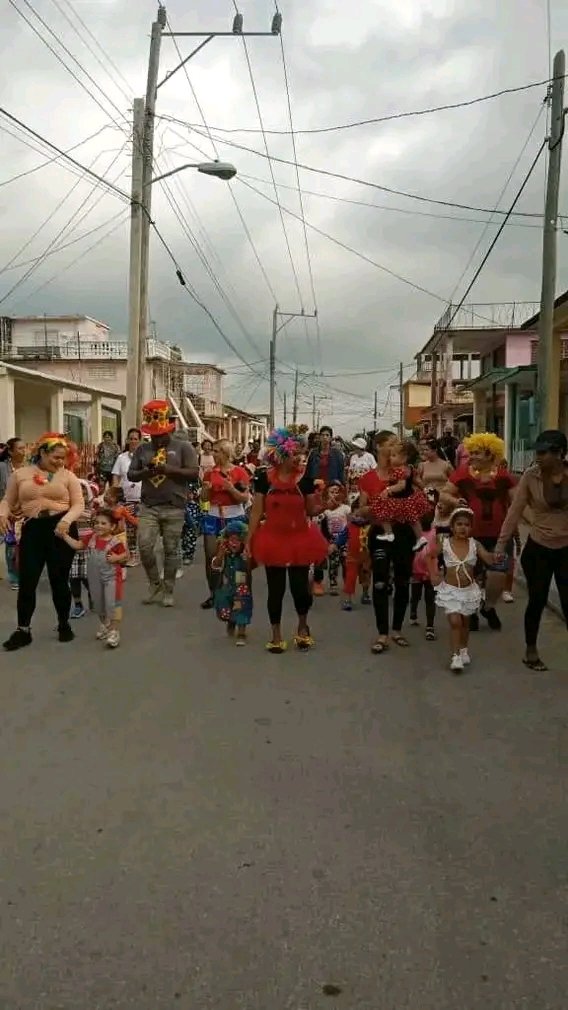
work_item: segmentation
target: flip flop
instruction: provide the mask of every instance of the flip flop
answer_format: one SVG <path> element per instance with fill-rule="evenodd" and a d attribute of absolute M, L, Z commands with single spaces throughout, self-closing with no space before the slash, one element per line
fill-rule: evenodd
<path fill-rule="evenodd" d="M 378 641 L 373 644 L 371 648 L 371 652 L 376 655 L 379 655 L 387 651 L 389 647 L 387 642 Z"/>
<path fill-rule="evenodd" d="M 548 668 L 544 662 L 540 658 L 532 660 L 526 659 L 528 658 L 523 658 L 522 663 L 529 669 L 534 672 L 548 672 Z"/>

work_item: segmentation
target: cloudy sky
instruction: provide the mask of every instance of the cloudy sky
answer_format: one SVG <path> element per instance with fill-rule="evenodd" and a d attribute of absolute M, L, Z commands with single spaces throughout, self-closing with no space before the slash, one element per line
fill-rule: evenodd
<path fill-rule="evenodd" d="M 547 0 L 358 0 L 343 5 L 333 0 L 281 0 L 284 45 L 298 160 L 305 165 L 428 198 L 480 208 L 508 207 L 545 135 L 544 85 L 464 108 L 347 129 L 317 132 L 329 127 L 456 102 L 548 78 L 550 54 L 568 41 L 568 7 L 560 0 Z M 153 190 L 153 217 L 189 283 L 241 357 L 237 359 L 210 320 L 178 283 L 171 260 L 153 236 L 151 256 L 151 315 L 160 338 L 180 344 L 192 359 L 213 361 L 227 367 L 227 398 L 247 409 L 267 409 L 267 359 L 275 293 L 282 311 L 313 313 L 314 305 L 303 226 L 296 216 L 300 211 L 295 167 L 272 161 L 285 229 L 281 222 L 242 40 L 219 37 L 159 90 L 156 141 L 157 173 L 188 162 L 216 157 L 234 162 L 239 176 L 231 185 L 187 171 Z M 291 395 L 294 367 L 300 370 L 300 404 L 307 421 L 315 394 L 320 415 L 348 435 L 370 423 L 375 389 L 390 423 L 397 393 L 389 389 L 399 361 L 410 363 L 450 298 L 458 301 L 493 237 L 500 219 L 486 227 L 488 215 L 416 200 L 302 169 L 300 178 L 319 323 L 292 321 L 279 335 L 278 393 Z M 150 27 L 156 11 L 154 0 L 3 0 L 1 106 L 64 150 L 73 147 L 75 159 L 129 190 L 131 97 L 144 94 Z M 128 205 L 59 162 L 9 181 L 43 163 L 47 152 L 28 135 L 0 116 L 3 156 L 0 177 L 0 313 L 5 314 L 79 312 L 107 321 L 118 338 L 127 333 Z M 478 302 L 539 301 L 541 242 L 540 220 L 520 217 L 506 229 L 467 301 Z M 248 39 L 248 50 L 270 155 L 293 160 L 280 40 L 270 37 Z M 224 31 L 232 27 L 232 0 L 169 0 L 166 11 L 173 31 Z M 239 5 L 248 31 L 268 31 L 274 11 L 274 0 L 244 0 Z M 545 162 L 542 157 L 516 209 L 537 214 L 542 212 Z M 568 287 L 568 236 L 560 232 L 558 292 Z M 171 38 L 163 38 L 160 76 L 180 62 Z M 561 202 L 568 226 L 568 186 L 565 168 Z M 187 56 L 197 41 L 179 38 L 180 53 Z"/>

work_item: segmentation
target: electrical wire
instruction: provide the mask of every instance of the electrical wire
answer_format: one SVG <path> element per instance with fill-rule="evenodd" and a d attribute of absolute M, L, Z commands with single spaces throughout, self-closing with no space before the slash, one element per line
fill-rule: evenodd
<path fill-rule="evenodd" d="M 20 304 L 23 300 L 29 301 L 38 293 L 56 280 L 64 273 L 80 262 L 91 252 L 100 245 L 123 225 L 129 220 L 129 211 L 123 210 L 119 214 L 115 224 L 104 234 L 79 255 L 74 257 L 66 266 L 59 270 L 48 279 L 25 296 L 24 299 L 20 298 L 16 304 Z"/>
<path fill-rule="evenodd" d="M 423 109 L 404 112 L 400 112 L 378 117 L 373 117 L 348 123 L 317 128 L 297 129 L 293 131 L 297 136 L 323 134 L 349 130 L 362 127 L 414 117 L 419 117 L 435 113 L 470 107 L 502 97 L 549 85 L 553 82 L 552 71 L 549 63 L 549 78 L 528 83 L 520 86 L 502 89 L 496 92 L 466 100 L 453 103 L 449 103 Z M 232 134 L 236 133 L 259 134 L 263 132 L 257 128 L 229 128 L 214 126 L 210 128 L 219 133 Z M 271 129 L 265 128 L 264 132 L 269 135 L 284 136 L 289 136 L 292 131 L 285 129 Z"/>
<path fill-rule="evenodd" d="M 332 194 L 309 190 L 304 188 L 303 192 L 304 196 L 311 196 L 355 206 L 393 212 L 416 217 L 423 217 L 438 220 L 445 220 L 468 223 L 481 224 L 497 224 L 490 219 L 474 218 L 464 216 L 430 212 L 379 204 L 367 201 L 357 200 Z M 542 230 L 542 224 L 519 221 L 509 221 L 507 226 L 529 228 Z M 239 172 L 239 178 L 271 186 L 270 180 Z M 279 182 L 279 188 L 296 192 L 296 187 Z M 494 214 L 493 210 L 486 213 Z"/>
<path fill-rule="evenodd" d="M 269 150 L 258 94 L 255 82 L 247 44 L 245 36 L 241 37 L 252 90 L 264 144 L 266 158 L 268 162 L 281 224 L 295 285 L 299 300 L 300 306 L 303 310 L 304 303 L 300 287 L 299 280 L 291 249 L 289 238 L 280 202 L 271 156 Z M 233 0 L 233 5 L 237 14 L 239 13 L 238 7 L 235 0 Z M 212 131 L 209 129 L 209 137 Z"/>
<path fill-rule="evenodd" d="M 15 270 L 28 265 L 39 262 L 41 260 L 46 260 L 56 254 L 78 243 L 94 234 L 116 220 L 117 215 L 113 214 L 112 216 L 94 227 L 84 232 L 78 236 L 66 242 L 53 246 L 45 254 L 15 263 L 8 268 L 4 268 L 5 271 Z"/>
<path fill-rule="evenodd" d="M 280 41 L 283 71 L 292 144 L 299 204 L 302 223 L 309 279 L 313 302 L 313 311 L 315 318 L 317 341 L 317 354 L 320 371 L 323 367 L 321 338 L 321 332 L 318 311 L 318 304 L 316 295 L 308 235 L 305 219 L 304 203 L 300 180 L 296 139 L 294 131 L 291 99 L 283 36 L 280 31 Z M 303 319 L 307 338 L 308 336 L 308 326 L 307 319 Z"/>
<path fill-rule="evenodd" d="M 469 257 L 467 262 L 455 284 L 449 299 L 450 304 L 452 303 L 456 293 L 460 286 L 483 241 L 492 222 L 492 217 L 496 212 L 521 161 L 545 110 L 545 105 L 541 104 L 534 122 L 510 170 L 497 198 L 492 215 L 485 224 L 483 229 Z"/>
<path fill-rule="evenodd" d="M 88 176 L 130 204 L 130 196 L 114 184 L 100 176 L 80 163 L 65 151 L 46 139 L 39 133 L 9 112 L 4 107 L 0 106 L 0 114 L 38 140 L 48 148 L 54 151 L 81 172 L 85 172 Z"/>
<path fill-rule="evenodd" d="M 0 304 L 3 304 L 13 293 L 18 288 L 40 267 L 52 245 L 57 242 L 68 229 L 82 209 L 90 199 L 97 187 L 93 185 L 88 193 L 79 206 L 68 219 L 55 236 L 45 248 L 40 255 L 39 259 L 27 269 L 24 273 L 0 299 Z M 111 169 L 122 153 L 123 147 L 115 156 L 109 165 L 107 171 Z M 92 211 L 98 202 L 97 200 L 88 213 Z M 91 170 L 85 169 L 85 174 L 91 174 Z M 83 215 L 79 220 L 83 220 L 87 215 Z M 120 174 L 122 176 L 122 168 Z"/>
<path fill-rule="evenodd" d="M 108 118 L 112 120 L 119 128 L 124 129 L 112 116 L 99 100 L 67 64 L 49 42 L 16 4 L 15 0 L 8 0 L 11 5 L 28 25 L 36 35 L 80 86 L 98 106 Z M 126 120 L 125 114 L 114 103 L 90 74 L 81 64 L 66 46 L 59 40 L 57 36 L 35 9 L 29 0 L 22 1 L 30 9 L 37 19 L 48 31 L 64 51 L 73 61 L 104 97 L 109 104 L 117 111 L 120 118 Z"/>
<path fill-rule="evenodd" d="M 547 145 L 547 139 L 545 138 L 542 143 L 525 176 L 521 185 L 518 190 L 506 215 L 482 260 L 475 272 L 462 297 L 452 312 L 448 321 L 438 333 L 437 336 L 436 346 L 438 346 L 440 338 L 448 333 L 453 322 L 480 275 L 499 239 L 506 225 L 508 218 L 513 211 L 531 177 L 534 170 L 541 156 Z"/>
<path fill-rule="evenodd" d="M 274 303 L 278 302 L 277 296 L 257 249 L 232 186 L 229 181 L 229 192 L 245 234 Z M 216 158 L 219 156 L 217 147 L 211 134 L 200 102 L 188 72 L 187 64 L 183 64 L 183 68 L 187 82 L 200 115 Z M 176 39 L 173 35 L 173 42 L 180 62 L 184 59 Z M 174 31 L 168 18 L 169 31 Z"/>
<path fill-rule="evenodd" d="M 6 179 L 0 181 L 0 188 L 11 183 L 28 176 L 53 163 L 60 159 L 58 154 L 33 167 Z M 97 137 L 106 130 L 116 128 L 111 124 L 104 124 L 104 125 L 84 139 L 78 142 L 64 152 L 68 154 Z M 38 150 L 36 147 L 34 150 Z"/>
<path fill-rule="evenodd" d="M 451 201 L 432 198 L 386 186 L 366 180 L 298 162 L 298 168 L 317 174 L 338 179 L 421 202 L 480 213 L 493 214 L 492 208 L 487 208 Z M 221 138 L 217 138 L 218 142 L 225 145 L 257 156 L 266 159 L 267 155 L 262 152 L 244 145 Z M 294 163 L 287 159 L 270 154 L 270 161 L 294 167 Z M 542 213 L 516 211 L 515 216 L 530 218 L 542 218 Z M 173 117 L 161 116 L 167 121 L 172 121 L 189 128 L 187 123 Z M 198 128 L 192 127 L 198 134 L 203 135 Z M 501 210 L 499 214 L 505 214 Z"/>
<path fill-rule="evenodd" d="M 81 39 L 83 43 L 89 50 L 95 59 L 105 71 L 114 85 L 122 94 L 129 103 L 132 99 L 133 93 L 133 89 L 107 52 L 97 39 L 91 30 L 79 14 L 70 0 L 62 0 L 69 9 L 82 28 L 85 35 L 89 36 L 103 57 L 105 62 L 103 63 L 86 40 L 76 28 L 67 14 L 62 10 L 58 0 L 51 0 Z M 109 67 L 113 70 L 117 77 L 123 82 L 122 84 L 115 80 L 110 72 Z"/>

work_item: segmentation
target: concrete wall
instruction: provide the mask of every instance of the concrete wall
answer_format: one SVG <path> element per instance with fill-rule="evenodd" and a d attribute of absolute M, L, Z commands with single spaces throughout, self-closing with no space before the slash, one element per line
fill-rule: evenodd
<path fill-rule="evenodd" d="M 13 346 L 31 347 L 57 343 L 61 340 L 76 339 L 78 332 L 83 340 L 94 341 L 108 341 L 109 335 L 109 328 L 92 320 L 85 319 L 74 321 L 48 317 L 45 322 L 41 316 L 36 319 L 21 320 L 15 319 L 12 324 L 12 342 Z"/>
<path fill-rule="evenodd" d="M 536 335 L 532 332 L 528 332 L 525 334 L 509 334 L 506 339 L 505 354 L 505 367 L 514 367 L 530 365 L 531 361 L 531 342 Z"/>
<path fill-rule="evenodd" d="M 28 382 L 17 380 L 15 384 L 15 430 L 13 434 L 17 435 L 26 442 L 33 442 L 44 432 L 50 430 L 51 410 L 51 389 L 47 386 L 43 387 L 34 382 Z"/>
<path fill-rule="evenodd" d="M 25 367 L 31 370 L 44 372 L 59 378 L 64 386 L 65 380 L 97 387 L 107 393 L 110 399 L 113 395 L 126 396 L 126 374 L 127 364 L 126 360 L 80 360 L 58 359 L 47 361 L 25 361 Z M 165 395 L 159 367 L 150 362 L 146 364 L 144 398 L 149 399 Z M 83 394 L 78 391 L 68 391 L 66 395 L 66 403 L 74 402 L 89 401 L 91 396 L 87 393 Z"/>

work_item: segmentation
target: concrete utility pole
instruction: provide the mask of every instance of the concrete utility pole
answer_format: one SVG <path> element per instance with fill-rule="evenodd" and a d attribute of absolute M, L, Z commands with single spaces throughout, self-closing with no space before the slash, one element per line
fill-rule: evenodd
<path fill-rule="evenodd" d="M 376 431 L 378 422 L 378 394 L 375 390 L 374 397 L 374 403 L 373 426 L 374 424 L 373 430 Z"/>
<path fill-rule="evenodd" d="M 270 341 L 269 356 L 269 390 L 270 394 L 269 405 L 270 423 L 272 428 L 274 428 L 275 420 L 275 400 L 276 378 L 276 346 L 278 333 L 287 326 L 290 321 L 295 318 L 317 318 L 317 310 L 312 313 L 307 313 L 302 309 L 300 313 L 281 312 L 278 305 L 276 305 L 273 312 L 272 321 L 272 336 Z M 283 322 L 278 326 L 279 317 L 285 317 Z M 297 382 L 296 384 L 296 396 L 297 394 Z"/>
<path fill-rule="evenodd" d="M 315 431 L 316 429 L 316 397 L 313 393 L 312 402 L 312 430 Z"/>
<path fill-rule="evenodd" d="M 286 392 L 284 392 L 283 397 L 283 415 L 284 427 L 288 426 L 287 425 L 287 396 Z"/>
<path fill-rule="evenodd" d="M 404 374 L 404 365 L 402 361 L 399 366 L 399 396 L 400 394 L 399 413 L 400 435 L 402 439 L 404 428 L 404 401 L 403 396 Z"/>
<path fill-rule="evenodd" d="M 537 408 L 537 428 L 552 429 L 558 428 L 559 415 L 561 345 L 560 334 L 553 331 L 556 286 L 557 250 L 557 229 L 562 147 L 564 131 L 564 93 L 565 53 L 561 49 L 555 56 L 553 67 L 553 81 L 551 91 L 551 123 L 549 143 L 549 156 L 543 237 L 541 304 L 539 322 Z"/>
<path fill-rule="evenodd" d="M 142 223 L 143 140 L 144 120 L 144 99 L 135 99 L 133 105 L 133 138 L 132 161 L 130 245 L 129 282 L 129 324 L 126 387 L 126 422 L 128 429 L 140 424 L 140 413 L 138 406 L 139 345 L 140 315 L 141 245 Z"/>
<path fill-rule="evenodd" d="M 293 423 L 297 425 L 298 391 L 298 369 L 296 369 L 295 374 L 294 390 L 293 411 Z"/>
<path fill-rule="evenodd" d="M 144 395 L 144 383 L 148 332 L 149 270 L 149 258 L 154 136 L 157 89 L 162 32 L 166 25 L 166 8 L 159 4 L 157 19 L 152 25 L 145 108 L 143 143 L 142 214 L 141 258 L 140 263 L 140 308 L 138 358 L 137 392 L 136 407 L 139 419 Z"/>

